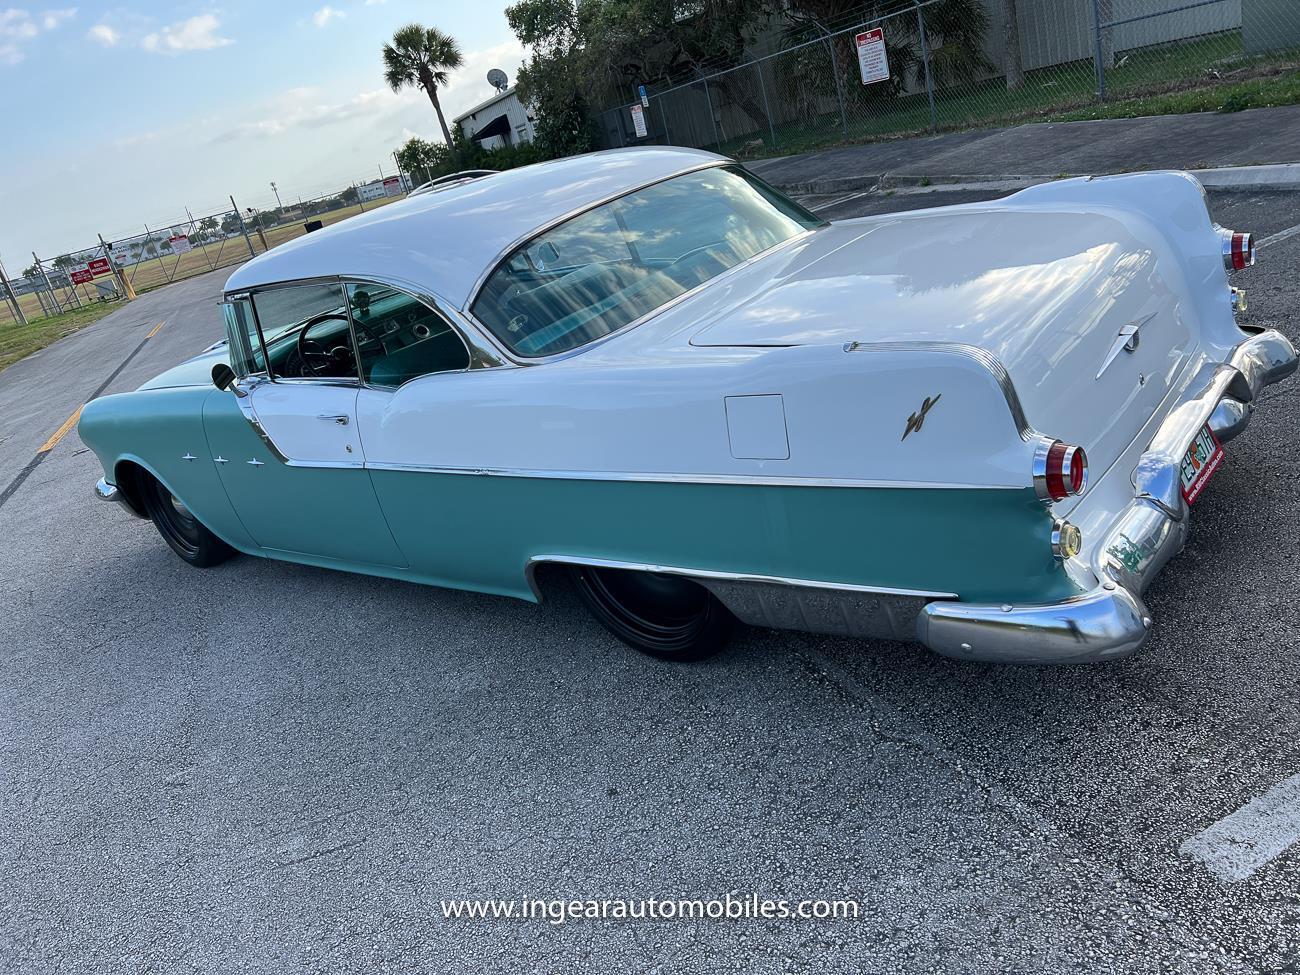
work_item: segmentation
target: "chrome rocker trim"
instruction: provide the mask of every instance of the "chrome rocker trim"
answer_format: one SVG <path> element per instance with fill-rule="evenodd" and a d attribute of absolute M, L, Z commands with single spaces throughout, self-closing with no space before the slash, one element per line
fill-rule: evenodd
<path fill-rule="evenodd" d="M 1296 372 L 1297 354 L 1288 339 L 1272 330 L 1259 332 L 1237 346 L 1226 363 L 1207 365 L 1190 387 L 1201 390 L 1169 413 L 1133 471 L 1134 498 L 1113 523 L 1093 560 L 1097 586 L 1076 597 L 1053 604 L 1021 605 L 984 605 L 942 601 L 929 602 L 917 617 L 918 640 L 941 655 L 967 661 L 1050 664 L 1091 662 L 1126 657 L 1144 646 L 1153 621 L 1141 597 L 1153 578 L 1182 547 L 1186 536 L 1188 508 L 1180 492 L 1179 463 L 1187 447 L 1207 421 L 1222 443 L 1239 434 L 1249 422 L 1255 399 L 1262 388 Z"/>
<path fill-rule="evenodd" d="M 131 504 L 117 486 L 108 482 L 106 478 L 100 477 L 95 486 L 95 495 L 100 501 L 114 502 L 118 504 L 134 518 L 140 518 L 141 514 L 132 508 Z"/>

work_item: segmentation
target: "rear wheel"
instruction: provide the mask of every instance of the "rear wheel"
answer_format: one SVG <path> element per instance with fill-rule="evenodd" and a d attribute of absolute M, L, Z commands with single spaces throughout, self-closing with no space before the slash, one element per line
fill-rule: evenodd
<path fill-rule="evenodd" d="M 671 661 L 693 661 L 712 656 L 726 645 L 734 628 L 735 618 L 714 595 L 697 583 L 679 576 L 641 571 L 580 566 L 574 566 L 572 572 L 578 591 L 597 620 L 623 642 L 648 655 Z"/>
<path fill-rule="evenodd" d="M 142 501 L 148 514 L 165 541 L 186 562 L 197 567 L 211 567 L 227 560 L 235 553 L 232 548 L 208 530 L 170 490 L 155 478 L 145 477 L 141 486 Z"/>

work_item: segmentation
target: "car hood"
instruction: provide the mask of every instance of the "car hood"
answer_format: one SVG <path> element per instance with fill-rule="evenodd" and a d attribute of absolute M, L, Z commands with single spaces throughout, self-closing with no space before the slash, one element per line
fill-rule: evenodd
<path fill-rule="evenodd" d="M 212 380 L 211 371 L 215 364 L 228 361 L 225 346 L 222 342 L 219 346 L 210 349 L 160 374 L 142 385 L 139 389 L 150 389 L 195 386 L 211 384 Z"/>

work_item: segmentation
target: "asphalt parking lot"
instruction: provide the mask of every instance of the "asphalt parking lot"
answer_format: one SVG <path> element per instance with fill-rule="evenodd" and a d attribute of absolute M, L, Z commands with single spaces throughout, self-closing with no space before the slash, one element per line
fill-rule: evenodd
<path fill-rule="evenodd" d="M 1300 847 L 1284 851 L 1242 879 L 1226 880 L 1180 849 L 1184 842 L 1300 772 L 1299 384 L 1275 386 L 1194 511 L 1190 543 L 1147 594 L 1157 623 L 1150 647 L 1131 660 L 1093 667 L 1031 669 L 959 664 L 911 646 L 753 630 L 707 664 L 669 667 L 628 651 L 589 619 L 563 584 L 540 606 L 242 557 L 205 572 L 183 565 L 147 524 L 91 497 L 99 465 L 72 432 L 44 453 L 39 450 L 94 390 L 125 391 L 220 338 L 221 271 L 153 293 L 0 375 L 0 493 L 0 572 L 0 970 L 18 972 L 1062 972 L 1300 972 Z M 445 921 L 438 901 L 456 898 L 720 897 L 729 892 L 796 899 L 854 897 L 864 905 L 857 921 Z M 1253 320 L 1300 339 L 1300 233 L 1264 245 L 1261 265 L 1240 274 Z M 1215 194 L 1219 222 L 1267 238 L 1300 223 L 1300 195 Z M 945 192 L 809 199 L 830 218 L 965 201 L 973 194 Z"/>

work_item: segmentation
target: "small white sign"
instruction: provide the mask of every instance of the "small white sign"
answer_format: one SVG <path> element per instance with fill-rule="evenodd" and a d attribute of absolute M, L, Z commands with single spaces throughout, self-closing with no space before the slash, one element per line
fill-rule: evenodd
<path fill-rule="evenodd" d="M 645 85 L 638 85 L 638 92 L 642 106 L 648 108 L 649 106 L 649 100 L 647 90 Z"/>
<path fill-rule="evenodd" d="M 856 35 L 855 40 L 861 77 L 864 85 L 889 80 L 890 73 L 882 28 L 875 28 Z"/>
<path fill-rule="evenodd" d="M 110 251 L 113 262 L 120 267 L 125 267 L 130 266 L 133 262 L 133 253 L 130 245 L 130 241 L 122 241 L 111 244 Z"/>
<path fill-rule="evenodd" d="M 635 134 L 637 138 L 647 138 L 648 132 L 644 116 L 644 111 L 643 106 L 638 104 L 631 106 L 631 113 Z"/>
<path fill-rule="evenodd" d="M 192 251 L 192 246 L 189 237 L 185 235 L 174 235 L 169 238 L 172 253 L 177 254 L 182 254 Z"/>

